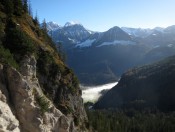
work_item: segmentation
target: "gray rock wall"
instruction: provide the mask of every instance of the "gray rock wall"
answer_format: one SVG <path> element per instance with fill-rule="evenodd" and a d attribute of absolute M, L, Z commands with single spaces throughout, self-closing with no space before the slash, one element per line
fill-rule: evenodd
<path fill-rule="evenodd" d="M 56 108 L 53 104 L 43 93 L 37 78 L 36 77 L 36 61 L 34 56 L 29 57 L 25 56 L 21 64 L 20 68 L 20 72 L 13 68 L 12 67 L 0 65 L 0 131 L 5 132 L 11 131 L 16 132 L 22 131 L 23 132 L 68 132 L 81 131 L 76 128 L 74 124 L 74 120 L 72 116 L 65 116 L 61 111 Z M 82 105 L 79 101 L 80 97 L 76 99 L 77 98 L 70 97 L 72 101 L 78 105 Z M 84 107 L 81 108 L 83 109 L 78 111 L 84 111 Z"/>

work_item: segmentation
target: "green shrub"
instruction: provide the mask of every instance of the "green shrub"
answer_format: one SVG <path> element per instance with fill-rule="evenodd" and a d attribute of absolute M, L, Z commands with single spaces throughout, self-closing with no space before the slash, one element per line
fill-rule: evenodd
<path fill-rule="evenodd" d="M 4 28 L 3 30 L 4 25 L 0 17 L 0 40 L 1 42 L 1 38 L 2 38 L 4 33 L 3 32 Z"/>
<path fill-rule="evenodd" d="M 74 120 L 75 126 L 78 126 L 80 122 L 80 119 L 76 116 L 74 116 Z"/>
<path fill-rule="evenodd" d="M 50 73 L 48 72 L 50 72 L 49 68 L 54 61 L 52 56 L 51 56 L 49 52 L 41 50 L 39 50 L 38 55 L 37 65 L 38 71 L 40 74 L 48 76 Z"/>
<path fill-rule="evenodd" d="M 49 108 L 50 104 L 48 100 L 47 101 L 46 97 L 42 96 L 39 96 L 36 98 L 39 106 L 42 114 L 44 114 L 44 113 L 49 111 Z"/>
<path fill-rule="evenodd" d="M 72 85 L 68 88 L 70 88 L 72 94 L 75 94 L 77 91 L 79 87 L 79 82 L 78 78 L 74 75 L 72 71 L 71 72 L 72 77 L 73 75 L 72 80 Z"/>
<path fill-rule="evenodd" d="M 9 22 L 8 28 L 6 30 L 6 35 L 4 43 L 3 43 L 5 48 L 7 48 L 11 51 L 10 52 L 14 54 L 15 59 L 20 60 L 20 58 L 27 54 L 31 54 L 35 52 L 35 47 L 34 43 L 30 37 L 25 33 L 21 31 L 19 27 L 13 27 L 14 25 L 15 24 L 11 22 L 10 24 Z"/>
<path fill-rule="evenodd" d="M 8 64 L 12 66 L 17 69 L 19 68 L 19 66 L 14 59 L 13 56 L 8 49 L 4 49 L 4 47 L 0 46 L 0 62 L 3 63 Z"/>

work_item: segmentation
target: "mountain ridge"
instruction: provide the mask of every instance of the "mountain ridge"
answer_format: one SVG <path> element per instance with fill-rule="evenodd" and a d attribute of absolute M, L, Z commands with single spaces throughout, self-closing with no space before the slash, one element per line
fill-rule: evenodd
<path fill-rule="evenodd" d="M 125 109 L 133 108 L 137 109 L 156 108 L 161 111 L 167 112 L 168 111 L 174 111 L 175 98 L 174 97 L 175 92 L 174 88 L 175 84 L 173 80 L 175 79 L 175 56 L 172 56 L 158 62 L 156 62 L 152 64 L 141 66 L 142 67 L 137 67 L 130 69 L 123 74 L 118 84 L 110 90 L 96 103 L 94 107 L 98 109 L 118 108 Z"/>
<path fill-rule="evenodd" d="M 133 33 L 136 32 L 140 32 L 145 35 L 142 36 L 145 36 L 150 35 L 153 31 L 157 30 L 158 31 L 164 32 L 163 31 L 168 29 L 172 29 L 175 25 L 171 25 L 171 26 L 166 27 L 162 27 L 146 28 L 141 28 L 125 27 L 118 27 L 130 35 L 132 35 L 136 37 L 141 37 L 142 35 L 137 34 L 139 33 Z M 55 24 L 56 24 L 63 28 L 64 27 L 66 27 L 67 24 L 69 26 L 80 25 L 84 27 L 81 23 L 73 22 L 74 21 L 66 22 L 64 26 L 63 26 L 60 25 L 54 22 L 51 21 L 46 23 L 48 24 L 46 25 L 51 26 L 53 22 Z M 116 27 L 117 27 L 119 26 L 114 26 L 109 29 L 105 31 L 99 31 L 101 32 L 97 31 L 94 31 L 87 29 L 89 32 L 98 33 L 100 33 L 107 32 L 107 31 Z"/>
<path fill-rule="evenodd" d="M 65 30 L 64 28 L 58 29 L 57 33 L 53 31 L 53 35 L 52 37 L 59 47 L 60 42 L 63 48 L 63 49 L 67 55 L 67 59 L 66 63 L 71 67 L 72 67 L 79 79 L 82 84 L 88 85 L 92 85 L 108 83 L 118 80 L 123 72 L 129 68 L 134 66 L 141 65 L 153 62 L 175 54 L 175 43 L 173 26 L 168 27 L 163 29 L 164 28 L 157 27 L 153 29 L 140 29 L 138 28 L 134 29 L 130 28 L 128 32 L 122 30 L 122 28 L 115 26 L 106 31 L 102 32 L 97 32 L 89 33 L 87 29 L 81 25 L 73 25 L 68 27 L 70 28 Z M 130 34 L 132 30 L 133 34 Z"/>

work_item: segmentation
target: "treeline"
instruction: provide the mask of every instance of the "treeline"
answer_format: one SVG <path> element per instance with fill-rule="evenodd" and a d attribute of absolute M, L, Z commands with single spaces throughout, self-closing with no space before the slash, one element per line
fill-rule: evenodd
<path fill-rule="evenodd" d="M 14 16 L 20 17 L 20 16 L 28 14 L 29 15 L 34 19 L 34 23 L 39 25 L 39 20 L 38 15 L 36 10 L 36 13 L 34 17 L 33 16 L 32 8 L 30 0 L 1 0 L 0 3 L 0 11 L 5 12 L 8 16 L 10 18 Z M 45 22 L 45 20 L 42 21 Z M 46 30 L 46 29 L 47 28 L 43 29 Z"/>
<path fill-rule="evenodd" d="M 32 11 L 31 10 L 30 2 L 27 0 L 1 0 L 2 5 L 5 5 L 3 6 L 7 8 L 2 9 L 7 13 L 5 14 L 11 15 L 15 15 L 20 16 L 24 13 L 29 13 L 30 15 Z"/>
<path fill-rule="evenodd" d="M 42 37 L 44 41 L 43 42 L 45 46 L 49 45 L 50 46 L 57 52 L 58 51 L 54 43 L 47 33 L 47 27 L 45 19 L 44 18 L 43 23 L 41 26 L 39 23 L 38 16 L 34 17 L 31 14 L 31 7 L 30 0 L 1 0 L 0 3 L 0 48 L 1 52 L 0 61 L 2 63 L 7 63 L 11 65 L 16 68 L 18 67 L 17 64 L 25 54 L 30 54 L 35 53 L 38 44 L 36 44 L 37 42 L 32 39 L 30 35 L 33 32 L 37 38 L 42 40 Z M 61 52 L 57 54 L 59 54 L 60 58 L 63 58 Z M 28 23 L 29 27 L 27 28 L 26 24 L 27 25 Z"/>
<path fill-rule="evenodd" d="M 66 56 L 62 48 L 61 47 L 62 44 L 60 43 L 57 44 L 57 48 L 55 45 L 56 45 L 52 40 L 52 38 L 48 36 L 47 24 L 45 19 L 43 20 L 41 24 L 40 24 L 38 15 L 37 10 L 35 16 L 33 16 L 32 8 L 30 0 L 1 0 L 0 3 L 0 44 L 2 43 L 1 41 L 4 36 L 3 35 L 4 33 L 3 28 L 5 25 L 8 26 L 12 26 L 9 28 L 14 28 L 14 25 L 10 25 L 6 25 L 6 24 L 7 23 L 17 23 L 13 21 L 17 18 L 24 19 L 31 17 L 32 19 L 32 23 L 30 23 L 30 26 L 33 22 L 35 25 L 35 27 L 33 26 L 30 27 L 32 27 L 34 32 L 39 36 L 37 37 L 41 37 L 41 36 L 45 38 L 47 42 L 45 43 L 52 43 L 52 47 L 59 52 L 59 55 L 63 62 L 64 60 L 65 62 Z M 38 29 L 34 28 L 36 27 L 38 27 Z M 4 12 L 6 14 L 4 15 Z M 19 26 L 17 25 L 15 25 L 15 26 Z"/>
<path fill-rule="evenodd" d="M 174 132 L 175 130 L 175 114 L 174 112 L 168 113 L 164 113 L 157 111 L 137 111 L 133 109 L 131 109 L 129 110 L 87 110 L 87 113 L 89 121 L 89 129 L 93 132 Z"/>

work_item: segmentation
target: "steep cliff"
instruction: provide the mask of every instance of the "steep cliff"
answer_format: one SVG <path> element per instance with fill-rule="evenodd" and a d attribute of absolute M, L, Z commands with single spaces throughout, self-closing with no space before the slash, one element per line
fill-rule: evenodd
<path fill-rule="evenodd" d="M 7 97 L 3 94 L 2 93 L 1 89 L 2 90 L 1 88 L 0 91 L 0 131 L 4 132 L 9 131 L 17 132 L 21 131 L 19 129 L 19 122 L 16 118 L 12 112 L 12 111 L 8 103 L 7 102 Z M 0 81 L 0 87 L 4 89 L 5 90 L 6 90 L 2 83 Z M 2 69 L 2 65 L 0 65 L 1 67 L 0 72 Z"/>
<path fill-rule="evenodd" d="M 15 116 L 18 120 L 20 124 L 19 126 L 21 131 L 25 131 L 28 132 L 33 131 L 37 132 L 44 131 L 68 131 L 74 126 L 71 126 L 71 121 L 54 106 L 51 101 L 48 100 L 42 92 L 40 86 L 36 77 L 35 58 L 30 58 L 32 59 L 28 59 L 28 62 L 32 64 L 32 63 L 35 65 L 26 64 L 25 62 L 26 68 L 26 69 L 22 71 L 23 75 L 21 74 L 13 68 L 8 66 L 5 66 L 1 65 L 1 83 L 2 93 L 6 94 L 2 96 L 7 99 L 8 103 L 5 105 L 9 106 L 9 109 L 15 114 L 11 117 Z M 1 114 L 4 115 L 3 111 Z"/>
<path fill-rule="evenodd" d="M 11 131 L 18 132 L 16 131 L 35 132 L 63 132 L 86 131 L 86 127 L 87 117 L 84 108 L 78 81 L 74 74 L 64 63 L 61 58 L 60 53 L 58 53 L 51 39 L 47 36 L 47 32 L 39 27 L 37 20 L 32 18 L 25 10 L 18 5 L 12 1 L 1 0 L 0 3 L 0 105 L 0 131 Z M 14 9 L 10 8 L 11 5 L 15 7 Z M 18 6 L 18 10 L 15 10 Z"/>

